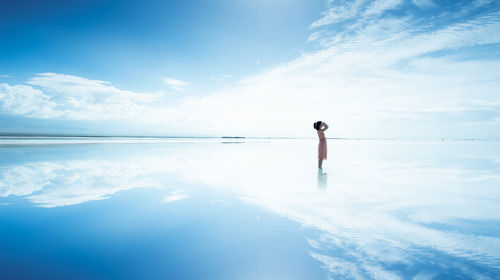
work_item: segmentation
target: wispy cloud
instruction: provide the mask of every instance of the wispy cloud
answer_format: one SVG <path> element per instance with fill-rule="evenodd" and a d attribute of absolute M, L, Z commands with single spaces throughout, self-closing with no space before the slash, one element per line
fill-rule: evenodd
<path fill-rule="evenodd" d="M 181 80 L 166 77 L 164 78 L 163 79 L 164 83 L 171 87 L 172 89 L 179 90 L 183 90 L 184 87 L 188 85 L 188 83 Z"/>
<path fill-rule="evenodd" d="M 490 113 L 500 109 L 497 91 L 500 87 L 499 72 L 499 59 L 493 51 L 500 43 L 500 12 L 488 1 L 469 2 L 453 6 L 453 13 L 446 9 L 431 9 L 429 17 L 411 11 L 421 11 L 414 5 L 429 6 L 431 1 L 404 2 L 396 0 L 374 1 L 357 0 L 353 1 L 332 1 L 321 17 L 311 25 L 310 43 L 319 45 L 322 50 L 305 54 L 299 58 L 244 80 L 234 86 L 198 97 L 188 97 L 170 105 L 161 93 L 138 93 L 116 88 L 108 82 L 52 73 L 39 74 L 23 85 L 0 84 L 0 106 L 4 112 L 34 117 L 85 120 L 109 119 L 151 124 L 173 132 L 217 135 L 234 134 L 264 136 L 306 136 L 312 119 L 334 120 L 335 132 L 340 136 L 413 136 L 417 135 L 462 136 L 470 134 L 459 125 L 471 121 L 488 123 L 481 132 L 493 137 L 492 123 L 497 124 Z M 164 78 L 165 84 L 176 89 L 183 89 L 188 83 L 177 79 Z"/>
<path fill-rule="evenodd" d="M 363 0 L 356 0 L 352 1 L 330 1 L 329 8 L 323 13 L 321 18 L 313 22 L 310 26 L 311 28 L 315 28 L 336 23 L 343 22 L 355 19 L 357 22 L 361 19 L 366 20 L 367 18 L 371 18 L 379 16 L 387 11 L 393 10 L 401 6 L 405 2 L 401 0 L 377 0 L 373 1 Z"/>
<path fill-rule="evenodd" d="M 334 276 L 356 279 L 398 279 L 394 270 L 405 270 L 411 273 L 426 273 L 413 269 L 421 266 L 430 267 L 440 272 L 448 269 L 467 278 L 480 278 L 471 276 L 472 267 L 486 267 L 498 270 L 498 253 L 500 242 L 499 237 L 483 234 L 481 224 L 499 220 L 498 189 L 500 178 L 497 171 L 500 157 L 488 149 L 474 151 L 474 158 L 460 146 L 452 145 L 444 150 L 441 143 L 423 142 L 375 142 L 370 144 L 347 141 L 337 141 L 334 146 L 336 160 L 331 162 L 327 190 L 316 191 L 313 149 L 318 140 L 289 142 L 285 140 L 276 140 L 266 144 L 258 143 L 250 144 L 244 149 L 230 149 L 223 145 L 214 145 L 208 150 L 206 145 L 160 150 L 154 156 L 147 150 L 143 154 L 129 153 L 112 158 L 67 160 L 55 162 L 33 162 L 5 167 L 0 170 L 0 197 L 21 196 L 41 207 L 58 207 L 105 199 L 120 191 L 146 187 L 167 188 L 173 177 L 176 183 L 201 185 L 234 196 L 305 225 L 319 230 L 318 236 L 310 237 L 311 253 Z M 163 200 L 167 203 L 187 198 L 182 190 L 170 191 Z M 475 221 L 463 229 L 459 221 Z M 429 259 L 446 260 L 433 266 Z M 460 230 L 450 231 L 448 225 L 457 226 Z M 463 267 L 463 271 L 457 273 L 455 265 Z M 398 153 L 386 153 L 392 149 Z M 252 170 L 252 176 L 248 176 L 248 170 Z"/>
<path fill-rule="evenodd" d="M 182 200 L 188 198 L 189 198 L 189 196 L 185 194 L 182 193 L 182 191 L 177 191 L 167 196 L 163 199 L 163 203 L 169 203 Z"/>
<path fill-rule="evenodd" d="M 434 8 L 439 7 L 431 0 L 412 0 L 412 2 L 416 5 L 421 8 Z"/>
<path fill-rule="evenodd" d="M 215 127 L 241 133 L 246 132 L 238 129 L 244 122 L 246 131 L 259 131 L 264 135 L 273 134 L 288 134 L 295 127 L 308 127 L 310 120 L 320 118 L 336 120 L 342 124 L 335 130 L 341 135 L 352 135 L 352 130 L 368 135 L 376 130 L 388 132 L 387 123 L 397 135 L 403 127 L 398 127 L 398 121 L 428 121 L 432 113 L 461 112 L 465 115 L 473 111 L 499 110 L 494 92 L 499 85 L 497 74 L 499 70 L 497 58 L 467 58 L 467 52 L 474 51 L 476 47 L 500 43 L 500 17 L 498 11 L 492 10 L 465 16 L 445 23 L 435 24 L 424 21 L 419 17 L 384 14 L 399 9 L 407 8 L 401 1 L 355 1 L 341 2 L 335 1 L 327 13 L 311 27 L 318 27 L 337 22 L 349 22 L 346 30 L 325 29 L 314 31 L 308 41 L 320 41 L 325 47 L 322 51 L 311 53 L 291 62 L 246 80 L 234 89 L 191 100 L 183 104 L 185 111 L 195 111 L 193 117 L 202 114 L 210 118 L 199 118 L 200 123 L 205 123 L 207 127 Z M 419 127 L 428 127 L 427 132 L 436 133 L 432 123 L 423 124 Z M 478 101 L 489 105 L 485 107 L 477 107 Z M 280 123 L 280 127 L 271 127 L 272 123 Z M 470 7 L 466 6 L 462 9 L 466 13 Z M 248 116 L 252 116 L 251 121 L 244 121 Z M 348 124 L 353 128 L 344 127 L 342 123 Z M 231 116 L 230 120 L 223 116 Z M 418 134 L 426 133 L 421 130 Z"/>
<path fill-rule="evenodd" d="M 404 3 L 403 0 L 375 0 L 370 3 L 370 4 L 364 12 L 363 16 L 378 16 L 384 13 L 384 12 L 396 9 Z"/>
<path fill-rule="evenodd" d="M 322 13 L 322 17 L 311 24 L 311 28 L 319 27 L 330 24 L 347 20 L 353 18 L 359 14 L 362 9 L 363 5 L 369 1 L 363 0 L 356 0 L 352 1 L 346 0 L 348 1 L 339 1 L 333 2 L 332 0 L 330 6 L 326 11 Z"/>
<path fill-rule="evenodd" d="M 0 78 L 9 78 L 12 76 L 8 75 L 0 75 Z"/>

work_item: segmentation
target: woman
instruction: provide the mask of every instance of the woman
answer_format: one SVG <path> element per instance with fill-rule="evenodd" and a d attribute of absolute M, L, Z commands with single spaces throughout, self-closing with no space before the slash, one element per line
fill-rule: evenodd
<path fill-rule="evenodd" d="M 315 123 L 314 122 L 313 127 L 317 130 L 318 138 L 319 136 L 318 153 L 318 168 L 322 170 L 322 164 L 324 159 L 327 159 L 327 147 L 326 138 L 324 132 L 324 131 L 328 129 L 328 125 L 325 122 L 319 121 Z"/>

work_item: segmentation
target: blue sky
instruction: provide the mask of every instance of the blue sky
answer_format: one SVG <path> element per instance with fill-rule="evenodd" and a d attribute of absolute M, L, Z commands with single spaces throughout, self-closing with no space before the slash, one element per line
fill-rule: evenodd
<path fill-rule="evenodd" d="M 216 1 L 40 1 L 19 1 L 3 5 L 0 15 L 0 126 L 1 132 L 137 135 L 193 135 L 310 136 L 313 121 L 323 120 L 333 124 L 332 137 L 500 137 L 500 62 L 500 1 L 479 0 L 475 1 L 387 0 L 323 1 L 238 1 L 220 0 Z"/>
<path fill-rule="evenodd" d="M 307 44 L 306 40 L 309 35 L 308 25 L 318 16 L 325 4 L 321 1 L 274 1 L 270 4 L 265 1 L 158 1 L 52 1 L 42 4 L 37 1 L 24 1 L 16 2 L 2 11 L 2 37 L 10 39 L 1 46 L 2 70 L 11 74 L 19 82 L 23 82 L 35 73 L 51 72 L 79 76 L 91 79 L 111 81 L 117 87 L 140 91 L 156 91 L 162 89 L 164 76 L 173 76 L 194 82 L 188 94 L 194 91 L 198 93 L 215 86 L 210 77 L 220 78 L 230 75 L 236 78 L 257 72 L 267 66 L 271 66 L 296 58 Z"/>

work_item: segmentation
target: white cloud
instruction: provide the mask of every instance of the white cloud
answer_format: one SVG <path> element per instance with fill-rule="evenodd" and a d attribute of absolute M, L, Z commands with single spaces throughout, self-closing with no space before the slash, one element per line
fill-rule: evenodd
<path fill-rule="evenodd" d="M 412 2 L 416 5 L 421 8 L 435 8 L 438 6 L 431 0 L 412 0 Z"/>
<path fill-rule="evenodd" d="M 40 118 L 55 118 L 75 120 L 129 120 L 149 123 L 156 120 L 157 116 L 169 111 L 161 108 L 163 93 L 138 93 L 119 89 L 104 81 L 92 80 L 75 76 L 52 73 L 42 73 L 35 76 L 24 85 L 16 85 L 12 86 L 5 83 L 0 84 L 0 106 L 4 112 Z"/>
<path fill-rule="evenodd" d="M 51 168 L 49 163 L 41 163 L 34 166 L 30 165 L 22 166 L 16 166 L 6 170 L 1 174 L 0 187 L 0 197 L 6 197 L 11 195 L 20 196 L 28 195 L 34 192 L 42 189 L 46 186 L 49 185 L 51 180 L 54 179 L 54 174 L 44 172 Z"/>
<path fill-rule="evenodd" d="M 162 79 L 167 85 L 176 90 L 183 90 L 183 86 L 184 87 L 188 85 L 188 83 L 181 80 L 166 77 Z"/>
<path fill-rule="evenodd" d="M 322 17 L 311 24 L 309 28 L 317 28 L 323 26 L 355 19 L 357 20 L 378 16 L 387 11 L 392 10 L 400 6 L 404 3 L 402 0 L 377 0 L 373 1 L 361 0 L 355 0 L 353 1 L 331 1 L 327 10 L 328 11 L 322 13 Z"/>
<path fill-rule="evenodd" d="M 335 1 L 330 3 L 335 3 L 335 5 L 331 5 L 328 10 L 322 13 L 322 17 L 311 24 L 311 28 L 321 27 L 322 26 L 347 20 L 356 17 L 362 9 L 363 5 L 368 2 L 365 0 L 356 0 L 352 1 L 346 0 L 348 1 Z"/>
<path fill-rule="evenodd" d="M 398 278 L 390 269 L 403 265 L 414 267 L 428 263 L 428 258 L 458 261 L 461 266 L 478 265 L 496 267 L 500 241 L 498 237 L 484 235 L 472 228 L 454 231 L 431 226 L 440 225 L 462 226 L 458 221 L 476 221 L 480 223 L 499 219 L 498 188 L 500 179 L 494 166 L 486 167 L 482 163 L 499 162 L 499 156 L 488 149 L 471 151 L 456 143 L 444 146 L 437 142 L 351 141 L 329 141 L 330 152 L 335 153 L 327 167 L 329 171 L 325 189 L 318 190 L 314 151 L 318 140 L 275 140 L 264 143 L 248 141 L 244 148 L 213 143 L 175 145 L 167 149 L 156 149 L 153 157 L 149 151 L 120 154 L 119 158 L 66 160 L 57 162 L 36 162 L 6 167 L 0 170 L 0 196 L 21 196 L 41 207 L 57 207 L 105 199 L 120 191 L 149 187 L 167 189 L 172 181 L 177 185 L 194 185 L 211 188 L 217 193 L 229 194 L 310 227 L 320 230 L 320 235 L 310 242 L 313 256 L 334 274 L 356 279 L 370 278 L 379 279 Z M 181 189 L 168 192 L 163 201 L 167 203 L 188 197 Z M 461 164 L 449 164 L 451 158 Z"/>
<path fill-rule="evenodd" d="M 324 268 L 332 273 L 336 277 L 333 279 L 365 279 L 367 278 L 363 273 L 361 269 L 351 262 L 330 256 L 315 253 L 311 253 L 312 257 L 322 263 Z"/>
<path fill-rule="evenodd" d="M 173 195 L 166 196 L 163 201 L 165 203 L 169 203 L 177 201 L 182 200 L 189 197 L 188 195 L 182 194 L 171 194 Z"/>
<path fill-rule="evenodd" d="M 36 117 L 45 118 L 49 117 L 54 118 L 61 117 L 64 113 L 53 109 L 59 105 L 54 101 L 52 101 L 49 95 L 43 93 L 41 90 L 35 89 L 27 85 L 17 85 L 11 86 L 5 83 L 0 83 L 0 104 L 3 112 L 11 113 Z"/>
<path fill-rule="evenodd" d="M 459 124 L 478 120 L 467 120 L 469 112 L 489 112 L 500 109 L 497 88 L 500 88 L 498 58 L 478 58 L 468 55 L 477 46 L 490 46 L 500 43 L 500 14 L 494 10 L 465 16 L 440 26 L 411 16 L 397 17 L 383 14 L 403 7 L 400 1 L 357 1 L 332 2 L 328 11 L 310 27 L 325 29 L 313 31 L 308 41 L 321 43 L 322 51 L 306 54 L 295 60 L 242 81 L 235 86 L 207 94 L 201 97 L 189 97 L 175 101 L 175 105 L 168 104 L 160 93 L 137 93 L 119 89 L 107 82 L 51 73 L 39 74 L 24 85 L 0 84 L 0 105 L 4 112 L 36 117 L 93 120 L 121 120 L 132 123 L 153 125 L 160 131 L 185 134 L 267 136 L 308 136 L 312 121 L 320 119 L 333 121 L 336 136 L 391 136 L 400 137 L 422 135 L 457 136 L 472 136 Z M 173 88 L 182 89 L 188 83 L 165 77 L 165 82 Z M 493 135 L 498 130 L 491 130 L 492 119 L 484 119 L 483 133 Z M 455 114 L 456 119 L 445 124 L 436 114 Z M 344 29 L 327 29 L 326 24 L 348 21 Z M 470 5 L 463 8 L 466 14 Z M 446 16 L 444 12 L 436 18 Z M 461 120 L 456 113 L 462 113 Z"/>
<path fill-rule="evenodd" d="M 9 78 L 12 76 L 8 75 L 0 75 L 0 78 Z"/>
<path fill-rule="evenodd" d="M 366 136 L 375 134 L 381 136 L 385 134 L 400 135 L 405 125 L 397 127 L 399 121 L 417 121 L 433 113 L 499 110 L 496 88 L 500 85 L 497 76 L 499 70 L 498 61 L 460 59 L 453 51 L 481 45 L 500 43 L 500 25 L 498 13 L 492 12 L 466 21 L 450 24 L 428 32 L 409 18 L 388 18 L 372 20 L 361 19 L 355 33 L 335 34 L 338 38 L 333 45 L 321 51 L 310 54 L 242 82 L 235 88 L 198 98 L 185 100 L 179 108 L 183 112 L 189 112 L 189 118 L 197 121 L 192 124 L 202 130 L 206 127 L 226 133 L 254 135 L 297 135 L 310 125 L 311 120 L 320 119 L 333 120 L 341 124 L 334 129 L 339 136 Z M 383 11 L 398 7 L 399 1 L 375 2 L 361 13 L 368 11 Z M 312 34 L 310 40 L 318 40 L 329 34 L 321 31 Z M 433 133 L 432 128 L 436 121 L 424 125 Z M 447 55 L 436 56 L 431 54 L 444 50 Z M 478 107 L 478 103 L 489 104 L 485 107 Z M 422 135 L 425 131 L 421 130 L 415 134 Z"/>
<path fill-rule="evenodd" d="M 327 32 L 324 30 L 320 30 L 322 31 L 316 31 L 310 34 L 307 40 L 307 42 L 311 42 L 316 41 L 321 38 L 323 38 L 324 33 Z"/>
<path fill-rule="evenodd" d="M 478 7 L 484 6 L 495 2 L 495 0 L 474 0 L 473 2 L 473 6 L 474 5 Z"/>
<path fill-rule="evenodd" d="M 36 86 L 40 88 L 55 99 L 62 99 L 68 96 L 80 99 L 84 103 L 96 103 L 100 102 L 104 103 L 108 102 L 112 104 L 117 103 L 125 104 L 130 102 L 143 103 L 153 102 L 158 100 L 162 96 L 162 92 L 152 93 L 138 93 L 125 90 L 121 90 L 113 86 L 108 81 L 92 80 L 76 76 L 53 73 L 41 73 L 30 79 L 27 84 L 32 86 Z"/>
<path fill-rule="evenodd" d="M 364 13 L 364 16 L 378 16 L 385 12 L 386 11 L 392 10 L 403 4 L 403 0 L 375 0 L 369 5 Z"/>
<path fill-rule="evenodd" d="M 152 157 L 147 159 L 143 158 L 139 161 L 131 160 L 125 163 L 118 161 L 94 160 L 77 160 L 62 162 L 49 162 L 31 163 L 5 169 L 0 175 L 0 197 L 14 196 L 25 196 L 39 207 L 55 207 L 79 204 L 89 201 L 106 199 L 117 192 L 136 188 L 149 187 L 162 188 L 163 184 L 160 176 L 156 179 L 155 174 L 160 175 L 173 165 L 159 165 L 157 158 Z M 163 160 L 161 164 L 167 164 L 168 161 Z"/>
<path fill-rule="evenodd" d="M 441 166 L 432 161 L 444 154 L 434 154 L 432 148 L 414 151 L 430 144 L 410 143 L 351 143 L 341 141 L 329 144 L 335 151 L 335 160 L 330 163 L 327 189 L 316 192 L 313 152 L 316 141 L 282 141 L 251 145 L 245 149 L 213 148 L 203 152 L 203 157 L 199 159 L 199 150 L 193 150 L 186 156 L 198 159 L 187 160 L 188 164 L 180 170 L 185 180 L 204 184 L 225 192 L 230 192 L 245 200 L 309 226 L 329 232 L 328 236 L 316 240 L 313 255 L 322 257 L 318 258 L 333 274 L 351 279 L 393 279 L 403 278 L 390 271 L 393 264 L 414 266 L 425 263 L 429 255 L 442 254 L 490 266 L 494 263 L 497 249 L 500 245 L 499 239 L 463 232 L 452 232 L 434 228 L 427 224 L 453 224 L 459 219 L 487 222 L 498 218 L 496 201 L 490 196 L 499 196 L 494 190 L 500 177 L 486 179 L 484 175 L 495 175 L 494 168 L 482 170 Z M 392 149 L 398 150 L 399 160 L 387 155 L 386 151 Z M 433 156 L 422 161 L 413 157 L 428 152 Z M 400 148 L 405 147 L 413 156 L 403 156 Z M 478 202 L 483 207 L 475 207 L 466 200 Z M 496 157 L 491 155 L 482 160 L 488 162 Z M 439 151 L 443 145 L 434 143 Z M 381 151 L 377 155 L 369 154 L 375 151 Z M 248 176 L 248 170 L 252 170 L 252 176 Z M 450 153 L 460 158 L 460 154 Z M 414 248 L 427 248 L 422 251 Z M 380 267 L 381 263 L 388 266 Z M 450 154 L 449 150 L 443 153 Z"/>

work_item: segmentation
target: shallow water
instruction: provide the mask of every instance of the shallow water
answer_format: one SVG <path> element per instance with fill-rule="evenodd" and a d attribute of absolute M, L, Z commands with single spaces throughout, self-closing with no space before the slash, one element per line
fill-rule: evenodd
<path fill-rule="evenodd" d="M 0 268 L 2 279 L 279 279 L 496 279 L 500 273 L 500 141 L 428 141 L 328 140 L 329 159 L 324 164 L 326 175 L 318 172 L 316 165 L 317 140 L 267 140 L 217 139 L 203 140 L 173 139 L 131 141 L 120 139 L 110 142 L 76 138 L 68 142 L 63 139 L 51 142 L 44 139 L 32 140 L 27 144 L 21 139 L 0 146 Z"/>

